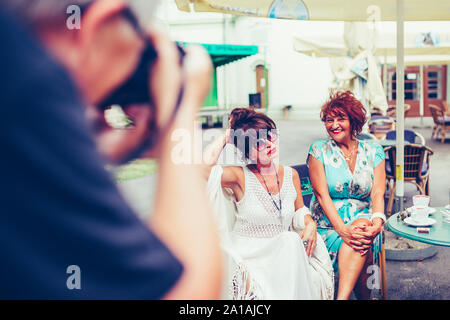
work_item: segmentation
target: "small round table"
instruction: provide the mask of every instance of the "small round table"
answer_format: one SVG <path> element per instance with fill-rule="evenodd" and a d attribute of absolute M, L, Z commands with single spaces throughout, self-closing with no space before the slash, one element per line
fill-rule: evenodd
<path fill-rule="evenodd" d="M 407 224 L 401 220 L 397 219 L 399 213 L 392 215 L 387 221 L 387 226 L 393 233 L 405 238 L 406 238 L 434 245 L 445 246 L 450 246 L 450 224 L 443 222 L 442 211 L 445 211 L 446 209 L 442 207 L 437 207 L 435 212 L 430 215 L 430 218 L 437 220 L 435 224 L 427 227 L 431 229 L 429 233 L 418 233 L 416 227 Z"/>

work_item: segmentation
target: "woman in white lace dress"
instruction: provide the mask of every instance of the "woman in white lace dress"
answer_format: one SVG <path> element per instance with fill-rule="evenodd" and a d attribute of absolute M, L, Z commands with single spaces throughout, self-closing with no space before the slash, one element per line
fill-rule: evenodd
<path fill-rule="evenodd" d="M 278 165 L 275 161 L 278 155 L 277 132 L 275 123 L 267 116 L 247 108 L 239 108 L 232 111 L 229 129 L 222 139 L 215 142 L 207 152 L 209 164 L 207 172 L 209 176 L 208 192 L 217 213 L 222 241 L 222 247 L 228 258 L 225 298 L 232 299 L 332 299 L 334 290 L 332 265 L 324 243 L 317 235 L 316 225 L 303 202 L 298 173 L 290 167 Z M 215 165 L 221 151 L 227 142 L 233 143 L 243 155 L 247 164 L 243 166 L 219 166 Z"/>

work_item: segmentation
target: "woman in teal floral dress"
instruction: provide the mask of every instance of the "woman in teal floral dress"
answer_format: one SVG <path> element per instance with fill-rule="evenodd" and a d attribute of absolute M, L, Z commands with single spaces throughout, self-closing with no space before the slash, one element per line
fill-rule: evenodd
<path fill-rule="evenodd" d="M 337 299 L 348 299 L 353 289 L 357 298 L 366 299 L 370 298 L 370 289 L 367 284 L 368 273 L 367 267 L 373 263 L 381 249 L 381 230 L 385 220 L 384 209 L 385 176 L 384 151 L 380 145 L 367 143 L 356 139 L 366 121 L 364 106 L 348 91 L 335 93 L 322 108 L 321 117 L 331 138 L 314 142 L 310 148 L 307 161 L 312 185 L 314 190 L 314 195 L 311 201 L 311 209 L 313 217 L 318 226 L 318 231 L 325 241 L 336 273 L 339 277 L 339 283 Z"/>

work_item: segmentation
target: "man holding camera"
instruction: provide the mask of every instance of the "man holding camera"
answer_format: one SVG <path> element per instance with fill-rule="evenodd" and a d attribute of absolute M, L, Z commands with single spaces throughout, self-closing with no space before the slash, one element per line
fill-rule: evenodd
<path fill-rule="evenodd" d="M 0 53 L 0 84 L 2 169 L 0 231 L 1 244 L 0 299 L 218 299 L 221 280 L 221 257 L 211 209 L 208 205 L 201 175 L 194 166 L 174 164 L 171 160 L 172 141 L 169 133 L 178 128 L 192 131 L 196 111 L 208 92 L 211 69 L 209 58 L 205 52 L 197 48 L 187 51 L 181 64 L 180 52 L 165 34 L 153 28 L 146 32 L 135 15 L 134 0 L 3 0 L 0 5 L 0 39 L 2 46 Z M 144 154 L 159 158 L 158 185 L 154 211 L 146 226 L 125 202 L 104 167 L 105 160 L 116 163 Z M 113 130 L 104 122 L 103 107 L 118 98 L 134 124 L 131 130 Z M 81 10 L 81 28 L 69 30 L 66 25 L 69 5 L 77 5 Z M 144 78 L 148 78 L 142 90 L 130 85 Z M 146 9 L 152 11 L 154 1 L 146 1 Z M 186 187 L 197 192 L 186 193 Z M 76 286 L 70 283 L 75 277 L 76 272 Z M 153 51 L 153 58 L 145 53 Z"/>

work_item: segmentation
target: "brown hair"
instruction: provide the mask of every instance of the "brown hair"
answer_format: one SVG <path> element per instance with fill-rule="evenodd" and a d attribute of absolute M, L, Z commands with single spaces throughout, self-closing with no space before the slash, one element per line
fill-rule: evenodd
<path fill-rule="evenodd" d="M 232 142 L 242 152 L 247 160 L 249 157 L 251 139 L 255 140 L 261 138 L 267 138 L 267 131 L 276 130 L 276 123 L 266 115 L 264 113 L 258 112 L 251 108 L 234 108 L 230 115 L 230 127 L 233 131 Z"/>
<path fill-rule="evenodd" d="M 367 120 L 366 117 L 366 110 L 361 102 L 355 97 L 351 91 L 339 91 L 331 94 L 329 100 L 322 106 L 320 116 L 322 121 L 325 122 L 327 116 L 338 116 L 343 115 L 348 116 L 350 122 L 351 128 L 351 133 L 353 137 L 358 136 Z"/>

